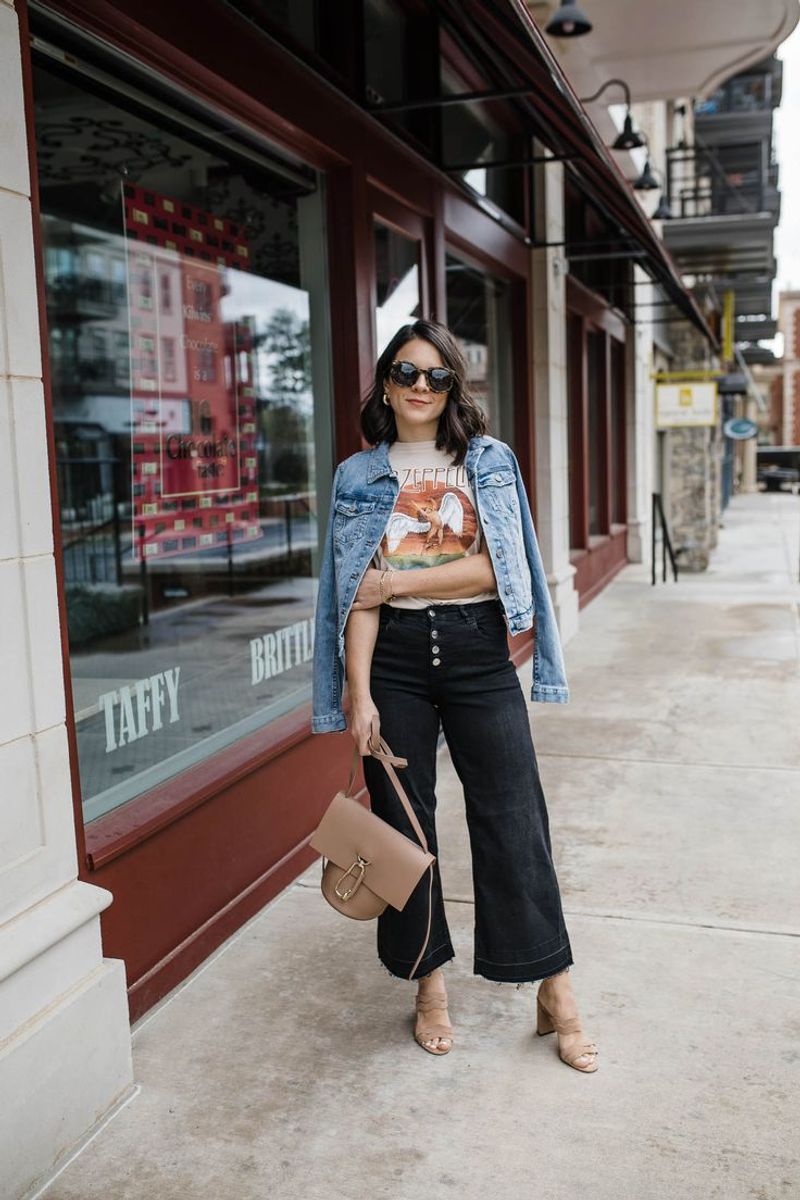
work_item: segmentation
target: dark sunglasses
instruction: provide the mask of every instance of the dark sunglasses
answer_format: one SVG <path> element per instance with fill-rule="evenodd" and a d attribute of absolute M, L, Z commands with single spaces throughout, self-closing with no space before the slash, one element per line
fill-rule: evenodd
<path fill-rule="evenodd" d="M 425 369 L 419 368 L 409 361 L 399 360 L 392 363 L 388 373 L 391 380 L 399 386 L 411 387 L 415 384 L 421 374 L 425 376 L 430 390 L 434 392 L 446 392 L 451 388 L 455 380 L 454 372 L 447 368 L 437 368 Z"/>

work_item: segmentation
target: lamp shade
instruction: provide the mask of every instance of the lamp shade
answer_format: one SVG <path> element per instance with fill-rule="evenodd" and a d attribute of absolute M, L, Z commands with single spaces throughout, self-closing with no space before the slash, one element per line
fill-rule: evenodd
<path fill-rule="evenodd" d="M 664 220 L 672 219 L 673 215 L 666 198 L 662 192 L 658 205 L 652 214 L 653 219 Z"/>
<path fill-rule="evenodd" d="M 592 29 L 592 25 L 580 8 L 576 3 L 562 3 L 551 18 L 545 28 L 545 32 L 550 36 L 563 37 L 575 37 L 589 33 Z"/>
<path fill-rule="evenodd" d="M 644 139 L 641 134 L 634 130 L 631 116 L 629 112 L 625 116 L 623 129 L 617 136 L 612 144 L 612 148 L 616 150 L 628 150 L 642 147 L 646 144 Z"/>
<path fill-rule="evenodd" d="M 640 175 L 633 183 L 634 190 L 654 190 L 661 186 L 658 182 L 653 173 L 651 168 L 649 159 L 647 159 Z"/>

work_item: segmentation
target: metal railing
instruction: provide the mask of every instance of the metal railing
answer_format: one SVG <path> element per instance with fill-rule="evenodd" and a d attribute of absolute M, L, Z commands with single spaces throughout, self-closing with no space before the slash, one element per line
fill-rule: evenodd
<path fill-rule="evenodd" d="M 661 538 L 662 582 L 666 582 L 667 576 L 667 557 L 669 559 L 674 581 L 678 581 L 678 567 L 675 553 L 670 536 L 660 493 L 652 493 L 651 548 L 651 584 L 655 586 L 657 579 L 657 533 L 660 532 Z"/>
<path fill-rule="evenodd" d="M 773 79 L 771 73 L 759 73 L 735 76 L 704 101 L 696 102 L 694 108 L 695 115 L 700 117 L 720 114 L 761 112 L 770 110 L 776 104 L 773 95 Z"/>
<path fill-rule="evenodd" d="M 63 546 L 64 578 L 67 583 L 107 583 L 122 584 L 123 544 L 117 475 L 120 465 L 119 460 L 111 457 L 58 457 L 57 462 Z"/>
<path fill-rule="evenodd" d="M 723 216 L 761 213 L 777 203 L 777 192 L 773 181 L 777 178 L 773 163 L 769 162 L 767 142 L 745 143 L 725 148 L 726 159 L 722 159 L 717 148 L 699 143 L 693 147 L 671 147 L 667 149 L 667 201 L 674 217 L 685 218 L 708 216 Z M 738 152 L 738 158 L 731 157 L 731 150 Z"/>

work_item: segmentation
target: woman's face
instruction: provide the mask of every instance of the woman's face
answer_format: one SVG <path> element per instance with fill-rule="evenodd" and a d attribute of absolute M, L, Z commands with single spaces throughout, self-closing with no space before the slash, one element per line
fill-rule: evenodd
<path fill-rule="evenodd" d="M 426 376 L 421 373 L 412 386 L 397 385 L 387 376 L 384 382 L 384 389 L 395 415 L 399 441 L 435 440 L 439 419 L 448 402 L 449 392 L 435 392 L 430 390 Z M 446 366 L 438 351 L 431 343 L 419 338 L 413 338 L 400 347 L 395 356 L 395 361 L 407 361 L 422 369 Z"/>

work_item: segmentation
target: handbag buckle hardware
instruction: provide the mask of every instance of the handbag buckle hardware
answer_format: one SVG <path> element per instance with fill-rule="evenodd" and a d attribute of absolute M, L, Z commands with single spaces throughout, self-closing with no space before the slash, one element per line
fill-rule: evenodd
<path fill-rule="evenodd" d="M 347 901 L 355 894 L 363 880 L 365 875 L 366 867 L 370 865 L 370 861 L 365 859 L 361 856 L 357 855 L 356 859 L 347 870 L 341 875 L 334 888 L 335 894 L 343 901 Z M 344 891 L 340 891 L 340 887 L 349 877 L 353 879 L 353 885 Z"/>

